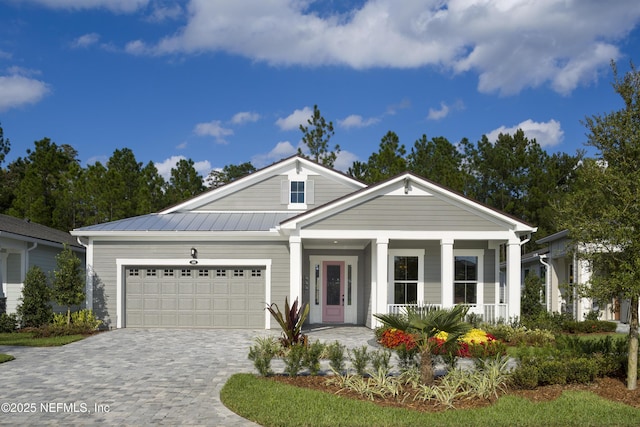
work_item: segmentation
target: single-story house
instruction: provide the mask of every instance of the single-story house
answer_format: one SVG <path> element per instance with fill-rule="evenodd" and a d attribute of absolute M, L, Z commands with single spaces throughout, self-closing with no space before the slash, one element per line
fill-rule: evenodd
<path fill-rule="evenodd" d="M 37 265 L 45 274 L 50 274 L 56 269 L 56 257 L 63 249 L 66 244 L 85 264 L 85 248 L 69 233 L 55 229 L 23 219 L 0 214 L 0 302 L 5 304 L 0 304 L 8 314 L 15 313 L 21 297 L 27 271 Z"/>
<path fill-rule="evenodd" d="M 568 230 L 563 230 L 535 241 L 540 245 L 546 245 L 540 250 L 534 253 L 523 256 L 523 283 L 527 272 L 540 275 L 545 284 L 545 292 L 544 299 L 547 311 L 571 314 L 575 320 L 584 320 L 586 315 L 591 311 L 599 311 L 601 320 L 619 320 L 627 323 L 629 306 L 628 301 L 612 301 L 599 304 L 590 299 L 579 296 L 578 287 L 587 283 L 591 276 L 591 271 L 587 262 L 576 255 L 574 242 L 570 239 Z"/>
<path fill-rule="evenodd" d="M 87 269 L 92 279 L 86 284 L 95 313 L 110 327 L 268 328 L 275 324 L 265 307 L 274 302 L 282 309 L 285 298 L 310 304 L 309 322 L 315 324 L 348 324 L 377 326 L 374 314 L 390 312 L 410 304 L 429 304 L 444 307 L 467 303 L 473 312 L 490 319 L 520 316 L 521 246 L 537 228 L 408 172 L 371 186 L 296 155 L 157 213 L 76 229 L 71 232 L 87 246 Z M 506 247 L 506 289 L 500 289 L 500 247 Z"/>

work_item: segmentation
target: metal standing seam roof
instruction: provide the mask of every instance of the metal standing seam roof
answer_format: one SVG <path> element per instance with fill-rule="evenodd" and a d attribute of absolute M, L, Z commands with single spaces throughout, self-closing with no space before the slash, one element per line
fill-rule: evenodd
<path fill-rule="evenodd" d="M 113 232 L 126 231 L 130 232 L 141 231 L 183 231 L 187 232 L 224 231 L 269 231 L 285 220 L 299 214 L 299 212 L 182 212 L 184 213 L 152 214 L 89 226 L 76 229 L 75 232 Z"/>

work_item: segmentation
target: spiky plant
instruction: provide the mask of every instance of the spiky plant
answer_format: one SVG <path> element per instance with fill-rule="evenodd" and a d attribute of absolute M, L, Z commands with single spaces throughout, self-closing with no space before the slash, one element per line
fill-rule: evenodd
<path fill-rule="evenodd" d="M 427 308 L 417 308 L 407 307 L 405 314 L 378 314 L 374 316 L 387 326 L 402 330 L 406 332 L 417 334 L 417 343 L 420 350 L 420 377 L 423 384 L 432 384 L 434 380 L 434 370 L 432 362 L 432 338 L 441 332 L 447 332 L 447 343 L 455 341 L 466 333 L 471 327 L 464 319 L 468 311 L 468 306 L 459 305 L 449 309 Z"/>
<path fill-rule="evenodd" d="M 307 346 L 307 336 L 302 333 L 302 327 L 309 313 L 309 307 L 308 303 L 298 309 L 298 298 L 290 307 L 286 296 L 285 301 L 284 312 L 281 312 L 277 304 L 273 303 L 266 308 L 281 326 L 283 332 L 281 340 L 282 345 L 286 348 L 299 344 Z"/>

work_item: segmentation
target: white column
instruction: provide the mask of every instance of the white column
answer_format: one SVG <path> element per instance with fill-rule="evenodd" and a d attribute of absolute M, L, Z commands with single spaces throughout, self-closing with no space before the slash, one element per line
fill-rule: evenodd
<path fill-rule="evenodd" d="M 301 299 L 302 283 L 302 248 L 300 236 L 290 236 L 289 240 L 290 254 L 290 282 L 289 303 L 292 304 L 298 297 L 300 305 L 302 303 Z"/>
<path fill-rule="evenodd" d="M 507 301 L 508 305 L 507 310 L 507 316 L 510 318 L 520 317 L 521 291 L 521 248 L 519 239 L 510 239 L 507 244 L 506 286 L 507 288 Z"/>
<path fill-rule="evenodd" d="M 387 313 L 388 295 L 388 248 L 389 238 L 378 238 L 376 242 L 376 298 L 375 313 Z M 377 322 L 373 325 L 377 327 Z"/>
<path fill-rule="evenodd" d="M 500 302 L 500 243 L 493 241 L 489 243 L 488 248 L 494 251 L 494 304 L 494 312 L 495 320 L 500 316 L 498 306 Z"/>
<path fill-rule="evenodd" d="M 441 303 L 443 308 L 449 308 L 454 306 L 454 293 L 453 291 L 454 275 L 453 239 L 441 239 Z"/>

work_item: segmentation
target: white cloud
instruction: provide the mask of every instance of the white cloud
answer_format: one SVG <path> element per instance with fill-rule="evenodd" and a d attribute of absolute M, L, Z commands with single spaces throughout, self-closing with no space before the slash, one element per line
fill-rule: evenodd
<path fill-rule="evenodd" d="M 4 51 L 0 49 L 0 59 L 10 59 L 12 58 L 12 54 L 9 52 Z"/>
<path fill-rule="evenodd" d="M 181 6 L 177 4 L 170 6 L 159 5 L 154 3 L 153 5 L 153 9 L 150 15 L 148 16 L 147 21 L 152 22 L 159 23 L 164 22 L 168 20 L 175 20 L 181 17 L 183 13 L 183 10 Z"/>
<path fill-rule="evenodd" d="M 0 111 L 5 111 L 9 109 L 39 102 L 44 96 L 51 92 L 49 85 L 45 82 L 20 75 L 10 75 L 8 76 L 0 76 Z"/>
<path fill-rule="evenodd" d="M 203 123 L 197 123 L 194 129 L 194 133 L 200 136 L 210 136 L 214 137 L 217 143 L 226 144 L 225 136 L 229 136 L 234 134 L 233 130 L 228 128 L 223 127 L 221 121 L 213 120 L 214 121 Z"/>
<path fill-rule="evenodd" d="M 297 153 L 297 148 L 292 145 L 289 141 L 283 141 L 277 143 L 273 149 L 267 153 L 263 154 L 259 154 L 252 157 L 251 162 L 253 166 L 259 169 L 266 166 L 285 158 L 289 157 Z"/>
<path fill-rule="evenodd" d="M 444 102 L 440 102 L 440 109 L 430 108 L 428 112 L 427 119 L 430 120 L 440 120 L 446 117 L 454 111 L 460 110 L 464 109 L 464 105 L 462 101 L 457 101 L 450 105 Z"/>
<path fill-rule="evenodd" d="M 258 113 L 252 112 L 239 112 L 234 115 L 230 121 L 234 124 L 242 124 L 254 122 L 258 121 L 260 119 L 260 115 Z"/>
<path fill-rule="evenodd" d="M 377 67 L 412 68 L 431 66 L 447 74 L 472 72 L 478 74 L 478 90 L 506 95 L 517 93 L 526 88 L 548 85 L 559 93 L 568 94 L 578 86 L 591 83 L 601 70 L 608 70 L 609 61 L 621 56 L 616 44 L 638 24 L 640 13 L 636 0 L 619 0 L 615 2 L 590 2 L 586 8 L 584 2 L 559 0 L 536 1 L 518 0 L 443 0 L 439 1 L 405 0 L 400 8 L 395 0 L 368 0 L 343 14 L 318 13 L 316 1 L 264 0 L 225 1 L 191 0 L 188 5 L 187 23 L 175 33 L 155 42 L 143 45 L 147 54 L 193 54 L 222 51 L 275 65 L 300 65 L 309 66 L 342 65 L 357 69 Z M 76 3 L 82 0 L 64 0 L 63 3 Z M 57 0 L 37 0 L 52 3 Z"/>
<path fill-rule="evenodd" d="M 377 123 L 381 120 L 377 118 L 368 118 L 366 119 L 359 115 L 352 114 L 342 120 L 338 120 L 338 125 L 342 127 L 347 129 L 352 128 L 361 128 L 370 126 Z"/>
<path fill-rule="evenodd" d="M 180 160 L 186 160 L 185 156 L 179 155 L 181 156 L 172 156 L 168 158 L 161 162 L 154 162 L 154 164 L 157 169 L 159 174 L 167 181 L 169 181 L 171 174 L 171 170 L 175 168 L 177 164 Z M 212 169 L 211 163 L 207 160 L 201 161 L 194 161 L 194 169 L 203 177 L 203 181 L 206 178 Z"/>
<path fill-rule="evenodd" d="M 428 114 L 427 119 L 432 120 L 439 120 L 446 117 L 449 113 L 449 106 L 447 106 L 443 101 L 440 105 L 440 109 L 438 110 L 431 108 L 429 110 Z"/>
<path fill-rule="evenodd" d="M 536 139 L 537 143 L 542 147 L 549 147 L 554 146 L 562 142 L 564 138 L 564 132 L 561 128 L 561 123 L 553 119 L 547 122 L 535 122 L 529 119 L 511 127 L 502 126 L 486 134 L 487 138 L 492 142 L 496 141 L 500 133 L 513 135 L 518 129 L 522 129 L 528 139 Z"/>
<path fill-rule="evenodd" d="M 81 36 L 75 39 L 70 45 L 74 48 L 86 48 L 97 43 L 100 39 L 100 35 L 96 33 L 89 33 Z"/>
<path fill-rule="evenodd" d="M 333 167 L 336 170 L 340 171 L 345 172 L 352 166 L 354 162 L 358 160 L 358 157 L 354 154 L 348 151 L 342 150 L 337 155 L 337 157 Z"/>
<path fill-rule="evenodd" d="M 149 0 L 23 0 L 21 1 L 37 4 L 54 9 L 67 9 L 76 10 L 100 8 L 106 9 L 118 13 L 129 13 L 134 12 L 144 7 L 148 4 Z"/>
<path fill-rule="evenodd" d="M 289 130 L 298 129 L 300 125 L 306 125 L 308 120 L 312 117 L 313 113 L 312 109 L 306 106 L 301 110 L 297 109 L 287 117 L 277 119 L 276 124 L 281 130 Z"/>

